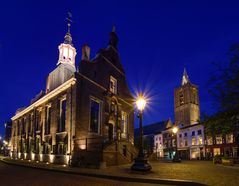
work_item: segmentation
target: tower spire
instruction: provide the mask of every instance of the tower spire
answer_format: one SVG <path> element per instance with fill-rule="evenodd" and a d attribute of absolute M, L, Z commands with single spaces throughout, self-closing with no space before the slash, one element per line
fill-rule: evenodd
<path fill-rule="evenodd" d="M 116 32 L 116 28 L 114 24 L 112 27 L 112 32 Z"/>
<path fill-rule="evenodd" d="M 71 71 L 75 71 L 75 62 L 76 50 L 73 45 L 72 43 L 72 39 L 70 31 L 70 29 L 72 21 L 71 19 L 72 15 L 69 11 L 66 19 L 67 21 L 67 25 L 68 29 L 66 34 L 64 38 L 64 42 L 62 43 L 58 46 L 59 52 L 59 57 L 57 65 L 63 64 L 68 67 Z"/>
<path fill-rule="evenodd" d="M 70 26 L 71 28 L 72 19 L 71 21 L 72 16 L 71 12 L 68 12 L 68 17 L 65 19 L 67 20 L 68 32 L 70 35 Z"/>
<path fill-rule="evenodd" d="M 69 11 L 68 14 L 68 15 L 66 19 L 67 20 L 67 24 L 68 30 L 64 38 L 65 39 L 64 42 L 65 44 L 69 44 L 73 46 L 72 42 L 72 38 L 70 33 L 70 29 L 72 21 L 71 17 L 72 19 L 72 15 Z"/>
<path fill-rule="evenodd" d="M 186 67 L 184 67 L 184 70 L 182 80 L 182 85 L 184 85 L 188 83 L 189 83 L 189 78 L 187 74 Z"/>
<path fill-rule="evenodd" d="M 113 46 L 116 50 L 117 49 L 118 41 L 118 37 L 116 33 L 116 28 L 114 24 L 112 27 L 112 31 L 110 32 L 110 36 L 109 45 Z"/>

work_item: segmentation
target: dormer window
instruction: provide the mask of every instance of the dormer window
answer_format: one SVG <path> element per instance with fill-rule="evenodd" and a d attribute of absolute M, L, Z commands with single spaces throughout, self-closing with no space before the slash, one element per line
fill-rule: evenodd
<path fill-rule="evenodd" d="M 110 92 L 114 93 L 112 94 L 117 94 L 117 80 L 112 76 L 110 76 Z"/>

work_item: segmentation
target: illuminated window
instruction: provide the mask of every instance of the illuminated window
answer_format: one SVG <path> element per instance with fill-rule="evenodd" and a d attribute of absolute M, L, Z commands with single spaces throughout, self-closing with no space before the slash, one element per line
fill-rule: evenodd
<path fill-rule="evenodd" d="M 212 145 L 213 144 L 213 140 L 211 136 L 210 136 L 208 137 L 207 138 L 207 145 Z"/>
<path fill-rule="evenodd" d="M 95 99 L 91 99 L 90 102 L 90 132 L 97 133 L 99 133 L 100 125 L 100 101 L 99 101 Z"/>
<path fill-rule="evenodd" d="M 110 76 L 110 92 L 115 93 L 113 94 L 117 94 L 117 81 L 114 77 Z"/>
<path fill-rule="evenodd" d="M 126 135 L 127 131 L 128 117 L 126 112 L 122 111 L 121 114 L 121 122 L 122 126 L 121 124 L 121 130 L 124 135 L 125 133 Z M 122 135 L 122 137 L 127 137 L 123 135 Z"/>
<path fill-rule="evenodd" d="M 220 155 L 220 148 L 213 148 L 214 157 L 216 155 Z"/>
<path fill-rule="evenodd" d="M 192 139 L 192 145 L 196 145 L 196 138 L 194 136 Z"/>
<path fill-rule="evenodd" d="M 222 144 L 222 136 L 216 136 L 216 144 Z"/>
<path fill-rule="evenodd" d="M 226 143 L 233 143 L 233 134 L 227 134 L 226 137 Z"/>
<path fill-rule="evenodd" d="M 198 137 L 198 145 L 202 145 L 203 143 L 202 137 L 200 137 L 202 136 Z"/>

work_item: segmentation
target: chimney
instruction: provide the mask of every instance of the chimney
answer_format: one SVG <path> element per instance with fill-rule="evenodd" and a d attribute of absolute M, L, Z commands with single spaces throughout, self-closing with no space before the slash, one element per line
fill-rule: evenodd
<path fill-rule="evenodd" d="M 89 61 L 90 59 L 90 47 L 86 44 L 84 44 L 82 48 L 82 60 Z"/>

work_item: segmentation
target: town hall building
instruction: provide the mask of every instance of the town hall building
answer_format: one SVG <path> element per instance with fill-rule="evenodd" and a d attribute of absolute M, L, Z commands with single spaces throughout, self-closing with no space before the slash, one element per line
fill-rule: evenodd
<path fill-rule="evenodd" d="M 107 165 L 116 165 L 131 162 L 135 156 L 136 152 L 134 148 L 134 99 L 127 85 L 125 72 L 120 60 L 118 48 L 118 38 L 114 26 L 110 34 L 108 46 L 99 50 L 94 59 L 90 59 L 90 48 L 87 44 L 82 47 L 81 60 L 78 65 L 75 60 L 77 53 L 76 49 L 73 44 L 72 37 L 70 31 L 70 21 L 68 24 L 68 31 L 64 38 L 64 42 L 58 46 L 59 52 L 59 57 L 54 70 L 50 72 L 46 81 L 46 89 L 42 91 L 32 100 L 30 105 L 24 108 L 18 109 L 16 113 L 12 118 L 12 132 L 10 144 L 11 148 L 11 158 L 26 159 L 30 161 L 43 161 L 49 163 L 53 163 L 70 164 L 78 166 L 93 166 L 98 167 L 103 163 Z"/>

